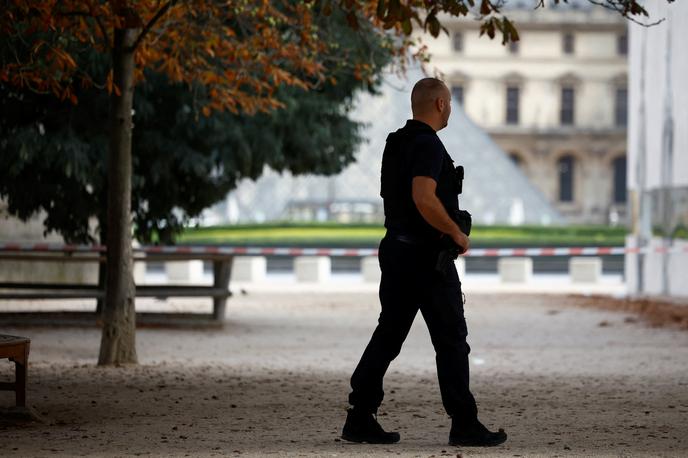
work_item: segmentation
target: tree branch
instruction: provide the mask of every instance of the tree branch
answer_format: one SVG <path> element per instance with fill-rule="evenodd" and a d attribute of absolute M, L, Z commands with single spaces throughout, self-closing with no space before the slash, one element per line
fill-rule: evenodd
<path fill-rule="evenodd" d="M 100 30 L 107 49 L 110 50 L 112 47 L 109 35 L 103 24 L 99 16 L 94 16 L 94 18 Z"/>
<path fill-rule="evenodd" d="M 135 50 L 143 40 L 155 24 L 171 7 L 177 0 L 170 0 L 165 4 L 164 4 L 148 22 L 144 27 L 136 40 L 132 46 L 130 50 Z"/>
<path fill-rule="evenodd" d="M 90 12 L 70 11 L 72 12 L 59 12 L 59 14 L 64 16 L 71 17 L 81 17 L 92 18 L 96 23 L 100 31 L 103 36 L 103 40 L 107 49 L 110 50 L 111 48 L 111 44 L 109 36 L 100 17 Z"/>
<path fill-rule="evenodd" d="M 587 0 L 591 3 L 616 12 L 620 14 L 628 20 L 634 23 L 644 27 L 652 27 L 657 25 L 661 23 L 667 19 L 663 18 L 651 23 L 645 23 L 638 20 L 634 18 L 630 15 L 621 7 L 613 1 L 607 0 Z M 674 0 L 667 0 L 671 3 Z"/>
<path fill-rule="evenodd" d="M 90 12 L 102 34 L 106 49 L 108 50 L 112 50 L 112 43 L 109 35 L 99 15 L 95 14 L 95 7 L 92 1 L 88 1 L 89 12 Z"/>

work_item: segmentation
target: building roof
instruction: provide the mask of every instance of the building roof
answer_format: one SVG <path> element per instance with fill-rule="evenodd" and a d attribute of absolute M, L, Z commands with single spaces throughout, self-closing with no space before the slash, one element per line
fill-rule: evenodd
<path fill-rule="evenodd" d="M 595 29 L 609 27 L 616 28 L 626 25 L 626 19 L 618 12 L 594 3 L 588 0 L 561 0 L 558 4 L 551 0 L 545 0 L 544 6 L 539 6 L 538 0 L 503 0 L 499 10 L 519 27 L 523 28 L 544 27 L 557 27 L 564 25 L 582 29 Z M 464 17 L 458 17 L 443 13 L 440 20 L 446 25 L 476 28 L 480 26 L 480 7 L 478 1 L 475 6 L 470 9 L 470 13 Z"/>
<path fill-rule="evenodd" d="M 589 10 L 593 8 L 600 8 L 600 6 L 595 5 L 588 0 L 562 0 L 557 3 L 552 0 L 546 0 L 544 7 L 549 9 L 549 8 L 560 11 L 572 10 L 576 11 L 581 10 Z M 504 10 L 532 10 L 539 4 L 539 0 L 506 0 L 501 8 Z"/>

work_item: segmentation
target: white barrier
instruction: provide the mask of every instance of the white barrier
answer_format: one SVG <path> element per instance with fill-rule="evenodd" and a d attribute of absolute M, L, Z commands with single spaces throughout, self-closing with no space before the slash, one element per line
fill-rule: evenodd
<path fill-rule="evenodd" d="M 301 256 L 294 259 L 294 269 L 296 276 L 298 282 L 324 282 L 330 280 L 331 270 L 331 259 L 327 256 Z"/>
<path fill-rule="evenodd" d="M 267 261 L 265 257 L 259 256 L 238 256 L 233 258 L 231 277 L 231 281 L 244 282 L 260 282 L 265 280 L 267 268 Z"/>
<path fill-rule="evenodd" d="M 370 256 L 377 255 L 377 248 L 310 248 L 276 247 L 199 246 L 144 246 L 133 250 L 136 252 L 153 253 L 157 254 L 194 253 L 248 255 L 323 256 Z M 647 247 L 640 250 L 636 248 L 616 247 L 553 247 L 531 248 L 471 248 L 463 257 L 557 256 L 600 255 L 620 255 L 639 252 L 676 253 L 688 253 L 688 244 L 676 245 L 670 248 L 658 246 Z M 98 245 L 72 245 L 40 243 L 0 242 L 0 252 L 48 252 L 55 251 L 62 252 L 66 251 L 79 252 L 105 252 L 105 247 Z"/>
<path fill-rule="evenodd" d="M 142 261 L 134 262 L 133 271 L 134 281 L 135 285 L 141 285 L 145 284 L 146 268 L 146 262 Z"/>
<path fill-rule="evenodd" d="M 512 258 L 500 258 L 498 261 L 498 270 L 500 278 L 503 283 L 528 283 L 532 279 L 533 263 L 531 258 L 519 257 L 514 257 Z"/>
<path fill-rule="evenodd" d="M 203 277 L 203 261 L 199 260 L 191 260 L 189 261 L 174 261 L 166 262 L 165 265 L 166 273 L 168 281 L 175 283 L 198 283 Z"/>
<path fill-rule="evenodd" d="M 381 277 L 381 272 L 379 264 L 379 260 L 377 256 L 370 256 L 361 258 L 361 271 L 363 278 L 364 282 L 369 283 L 376 283 L 380 281 Z"/>
<path fill-rule="evenodd" d="M 602 272 L 602 259 L 597 257 L 574 257 L 569 260 L 569 274 L 573 283 L 595 283 L 599 282 Z"/>
<path fill-rule="evenodd" d="M 533 274 L 533 258 L 540 256 L 581 256 L 570 261 L 569 267 L 572 283 L 587 283 L 601 281 L 601 259 L 589 256 L 625 255 L 628 260 L 635 258 L 638 253 L 645 253 L 645 283 L 652 285 L 658 272 L 657 259 L 662 259 L 662 255 L 670 254 L 669 270 L 673 275 L 671 284 L 687 288 L 682 280 L 685 275 L 678 262 L 688 251 L 688 243 L 677 243 L 669 247 L 654 241 L 650 246 L 640 249 L 631 244 L 626 247 L 555 247 L 533 248 L 475 248 L 457 259 L 455 263 L 459 277 L 465 277 L 466 267 L 466 257 L 498 257 L 498 272 L 502 282 L 523 283 L 530 281 Z M 294 271 L 298 282 L 323 282 L 331 279 L 331 257 L 361 257 L 361 275 L 366 283 L 379 282 L 380 275 L 376 248 L 315 248 L 204 246 L 145 246 L 133 248 L 138 256 L 181 253 L 225 255 L 236 255 L 231 280 L 241 282 L 255 282 L 266 281 L 267 263 L 265 256 L 287 256 L 295 258 Z M 0 242 L 0 254 L 29 252 L 34 253 L 55 252 L 104 255 L 106 249 L 102 246 L 66 245 L 43 243 L 28 243 Z M 23 279 L 37 276 L 58 280 L 83 276 L 94 282 L 98 271 L 88 266 L 86 273 L 76 272 L 65 275 L 63 267 L 58 273 L 44 272 L 39 268 L 27 272 L 22 269 L 24 263 L 2 260 L 0 267 L 0 280 L 11 281 L 16 277 Z M 195 283 L 204 278 L 203 261 L 199 260 L 165 262 L 166 275 L 169 282 Z M 134 269 L 135 282 L 141 285 L 145 279 L 145 262 L 136 262 Z M 635 276 L 626 261 L 626 277 L 632 285 Z M 655 292 L 651 286 L 646 291 Z"/>

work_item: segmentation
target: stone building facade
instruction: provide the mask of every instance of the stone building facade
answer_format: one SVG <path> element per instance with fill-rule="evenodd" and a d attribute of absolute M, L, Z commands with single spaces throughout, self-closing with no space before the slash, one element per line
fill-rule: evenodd
<path fill-rule="evenodd" d="M 430 67 L 438 71 L 451 86 L 454 101 L 462 106 L 470 118 L 490 135 L 570 223 L 623 224 L 626 219 L 626 187 L 627 57 L 627 22 L 617 14 L 584 1 L 533 10 L 533 3 L 514 0 L 506 12 L 519 30 L 520 41 L 504 47 L 499 40 L 479 36 L 479 22 L 472 18 L 443 18 L 450 35 L 443 34 L 437 39 L 422 37 L 431 55 Z"/>
<path fill-rule="evenodd" d="M 380 175 L 382 156 L 388 134 L 403 126 L 411 114 L 410 97 L 413 86 L 418 80 L 426 76 L 420 67 L 413 65 L 403 77 L 392 72 L 387 74 L 377 94 L 358 93 L 352 118 L 362 123 L 361 136 L 366 140 L 359 145 L 355 161 L 339 174 L 327 177 L 311 175 L 296 176 L 266 169 L 261 177 L 255 181 L 245 180 L 229 195 L 224 205 L 206 212 L 205 223 L 212 221 L 246 222 L 283 220 L 357 222 L 374 222 L 380 224 L 384 218 L 382 200 L 380 196 Z M 476 224 L 562 224 L 562 218 L 543 195 L 490 137 L 457 107 L 450 117 L 448 126 L 438 133 L 456 165 L 465 166 L 466 174 L 460 205 L 472 213 Z"/>

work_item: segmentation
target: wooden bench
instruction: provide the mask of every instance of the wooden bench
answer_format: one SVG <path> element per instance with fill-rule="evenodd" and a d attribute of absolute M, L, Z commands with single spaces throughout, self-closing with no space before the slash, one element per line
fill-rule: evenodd
<path fill-rule="evenodd" d="M 30 339 L 24 337 L 20 337 L 0 334 L 0 359 L 5 359 L 7 358 L 15 363 L 15 382 L 0 382 L 0 390 L 7 391 L 15 391 L 16 403 L 17 407 L 26 407 L 26 393 L 27 369 L 30 346 Z"/>
<path fill-rule="evenodd" d="M 136 286 L 136 297 L 152 297 L 162 299 L 173 297 L 211 297 L 213 301 L 213 310 L 210 316 L 215 322 L 220 322 L 224 319 L 227 299 L 231 296 L 229 285 L 233 255 L 208 252 L 194 252 L 182 249 L 179 253 L 155 252 L 135 253 L 134 262 L 161 262 L 199 260 L 212 262 L 213 270 L 213 285 L 173 285 L 165 284 Z M 101 278 L 98 284 L 80 284 L 0 281 L 0 300 L 76 299 L 93 298 L 99 301 L 98 314 L 100 310 L 100 304 L 105 297 L 104 283 Z M 32 262 L 45 262 L 104 263 L 106 259 L 104 253 L 84 253 L 66 249 L 61 251 L 52 249 L 48 252 L 34 252 L 0 251 L 0 264 L 5 260 Z"/>

